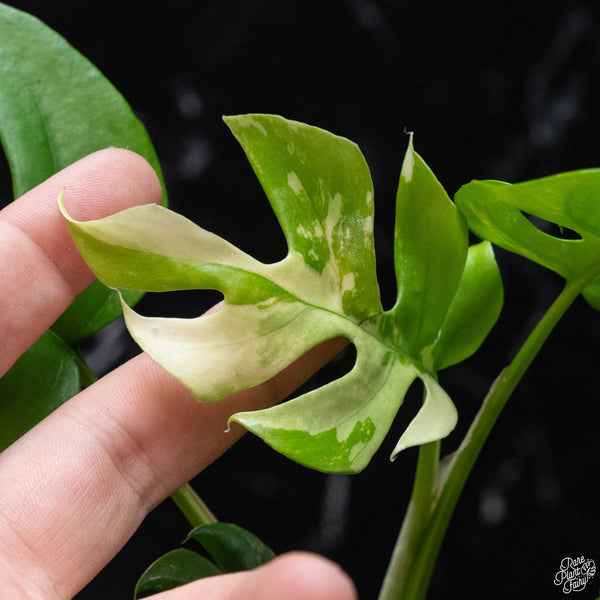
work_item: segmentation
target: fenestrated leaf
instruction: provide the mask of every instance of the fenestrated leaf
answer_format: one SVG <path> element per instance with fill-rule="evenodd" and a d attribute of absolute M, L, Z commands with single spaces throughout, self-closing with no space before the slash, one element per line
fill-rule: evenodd
<path fill-rule="evenodd" d="M 349 374 L 302 396 L 271 408 L 259 411 L 237 413 L 233 418 L 263 439 L 280 452 L 302 464 L 309 465 L 322 471 L 344 473 L 361 471 L 369 462 L 372 456 L 385 437 L 408 389 L 419 374 L 419 369 L 415 364 L 392 351 L 373 336 L 357 328 L 353 340 L 357 348 L 357 363 Z M 431 442 L 431 436 L 427 435 L 419 443 Z M 454 426 L 455 418 L 449 426 Z"/>
<path fill-rule="evenodd" d="M 80 378 L 77 358 L 72 350 L 57 336 L 49 331 L 44 334 L 11 368 L 0 380 L 0 452 L 4 449 L 80 390 Z"/>
<path fill-rule="evenodd" d="M 409 146 L 399 184 L 396 259 L 399 298 L 392 310 L 383 313 L 377 290 L 373 244 L 373 190 L 365 161 L 355 144 L 317 128 L 269 115 L 253 115 L 226 119 L 244 149 L 267 194 L 288 241 L 288 256 L 276 264 L 262 264 L 222 239 L 161 207 L 151 206 L 133 208 L 103 220 L 81 223 L 69 219 L 70 230 L 81 252 L 101 280 L 118 288 L 154 291 L 181 289 L 217 289 L 225 295 L 224 306 L 216 313 L 194 319 L 145 318 L 125 307 L 125 318 L 132 335 L 147 352 L 188 386 L 201 401 L 211 401 L 265 381 L 319 342 L 342 334 L 357 347 L 357 363 L 347 375 L 299 398 L 268 410 L 237 414 L 233 418 L 263 438 L 269 444 L 299 462 L 323 471 L 356 472 L 365 467 L 387 433 L 407 389 L 417 377 L 424 381 L 426 393 L 423 407 L 400 440 L 398 448 L 429 442 L 449 434 L 456 422 L 456 409 L 436 381 L 436 370 L 474 351 L 494 323 L 501 296 L 497 278 L 486 276 L 497 268 L 492 253 L 472 251 L 472 262 L 462 278 L 468 252 L 465 222 L 421 158 Z M 469 320 L 469 310 L 486 313 L 473 321 L 476 331 L 465 333 L 454 343 L 451 333 Z M 480 274 L 482 290 L 471 300 L 465 300 Z M 436 354 L 438 340 L 443 340 L 443 348 Z M 482 305 L 492 297 L 492 309 Z"/>
<path fill-rule="evenodd" d="M 583 295 L 594 308 L 600 309 L 600 179 L 600 168 L 563 173 L 518 184 L 511 184 L 495 181 L 474 181 L 462 187 L 457 193 L 455 199 L 457 204 L 466 217 L 470 226 L 480 237 L 540 264 L 564 277 L 569 283 L 580 282 L 585 285 Z M 543 231 L 530 220 L 531 216 L 556 225 L 557 236 Z M 570 229 L 579 235 L 581 239 L 564 239 L 559 236 L 560 229 Z"/>
<path fill-rule="evenodd" d="M 145 156 L 162 179 L 157 157 L 146 131 L 122 96 L 94 65 L 73 48 L 65 39 L 34 17 L 4 4 L 0 4 L 0 140 L 5 151 L 11 171 L 15 199 L 60 170 L 94 151 L 112 146 L 127 148 Z M 120 304 L 114 291 L 97 283 L 84 291 L 57 323 L 54 330 L 64 339 L 74 343 L 96 332 L 121 314 Z M 142 294 L 138 293 L 129 297 L 130 303 L 138 300 Z"/>
<path fill-rule="evenodd" d="M 274 552 L 256 536 L 247 530 L 235 524 L 219 522 L 195 527 L 189 534 L 187 540 L 194 539 L 204 548 L 222 571 L 227 573 L 253 569 L 266 563 L 275 557 Z"/>
<path fill-rule="evenodd" d="M 213 563 L 198 553 L 184 548 L 178 548 L 167 553 L 150 565 L 137 582 L 134 594 L 135 599 L 139 598 L 141 594 L 157 593 L 170 590 L 203 578 L 222 574 L 221 570 Z"/>

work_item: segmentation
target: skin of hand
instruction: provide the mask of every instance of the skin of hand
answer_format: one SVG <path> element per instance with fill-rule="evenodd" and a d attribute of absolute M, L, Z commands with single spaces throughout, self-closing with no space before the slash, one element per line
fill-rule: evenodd
<path fill-rule="evenodd" d="M 314 349 L 266 383 L 213 404 L 199 404 L 186 388 L 143 353 L 106 376 L 70 400 L 0 455 L 0 577 L 3 598 L 58 600 L 73 598 L 121 548 L 151 509 L 222 454 L 244 432 L 238 425 L 225 432 L 227 419 L 233 412 L 267 407 L 283 399 L 340 350 L 344 341 L 334 339 Z M 153 170 L 144 159 L 127 150 L 107 149 L 80 160 L 21 197 L 0 212 L 0 308 L 0 376 L 39 337 L 94 278 L 75 247 L 56 202 L 62 190 L 70 213 L 79 221 L 100 218 L 134 205 L 161 201 L 161 187 Z M 338 566 L 319 556 L 290 552 L 253 571 L 231 574 L 202 580 L 155 596 L 159 600 L 183 600 L 187 598 L 265 600 L 351 600 L 357 597 L 353 584 Z"/>

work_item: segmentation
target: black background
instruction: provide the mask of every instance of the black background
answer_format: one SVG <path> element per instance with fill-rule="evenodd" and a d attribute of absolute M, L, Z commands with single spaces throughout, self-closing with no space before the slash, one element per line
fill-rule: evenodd
<path fill-rule="evenodd" d="M 221 115 L 254 112 L 275 113 L 327 129 L 358 142 L 371 168 L 376 196 L 376 244 L 384 305 L 390 307 L 394 298 L 392 245 L 394 193 L 406 144 L 405 128 L 415 132 L 415 145 L 451 195 L 468 180 L 491 178 L 514 182 L 577 168 L 599 166 L 600 17 L 594 1 L 492 2 L 425 0 L 414 2 L 383 0 L 323 1 L 278 0 L 147 2 L 25 1 L 11 3 L 40 17 L 95 63 L 122 92 L 150 131 L 164 170 L 172 208 L 266 262 L 284 256 L 283 237 L 243 154 L 221 120 Z M 600 317 L 579 300 L 560 324 L 504 411 L 469 481 L 452 522 L 433 577 L 430 598 L 452 598 L 475 592 L 491 600 L 509 597 L 539 599 L 564 597 L 552 580 L 562 557 L 582 555 L 600 562 L 597 435 L 600 416 L 597 380 Z M 375 598 L 407 501 L 417 451 L 408 450 L 392 465 L 387 459 L 395 441 L 418 407 L 416 393 L 407 400 L 387 441 L 365 473 L 352 477 L 334 477 L 308 471 L 268 450 L 258 439 L 248 436 L 193 483 L 221 520 L 234 521 L 254 531 L 278 552 L 300 548 L 321 552 L 339 562 L 354 577 L 362 599 Z M 560 289 L 560 280 L 523 260 L 497 252 L 507 291 L 502 318 L 478 356 L 440 376 L 458 406 L 461 423 L 444 445 L 452 451 L 494 377 Z M 102 574 L 78 598 L 130 599 L 135 580 L 148 563 L 183 540 L 188 527 L 169 500 L 148 517 L 138 533 Z M 118 353 L 122 360 L 135 351 L 118 323 L 87 349 L 97 370 L 107 370 Z M 148 314 L 198 315 L 211 296 L 170 294 L 166 298 L 146 297 L 140 309 Z M 599 574 L 579 597 L 584 600 L 597 597 Z M 351 357 L 333 367 L 349 369 Z M 11 193 L 7 180 L 1 194 Z"/>

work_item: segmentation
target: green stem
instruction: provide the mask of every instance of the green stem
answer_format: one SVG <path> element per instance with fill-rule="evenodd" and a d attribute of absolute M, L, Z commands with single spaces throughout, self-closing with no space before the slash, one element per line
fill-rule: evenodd
<path fill-rule="evenodd" d="M 216 518 L 209 508 L 188 483 L 175 491 L 171 496 L 172 499 L 192 527 L 196 527 L 218 522 Z"/>
<path fill-rule="evenodd" d="M 414 494 L 411 500 L 406 518 L 409 522 L 414 518 L 412 514 L 420 511 L 428 520 L 420 538 L 412 544 L 416 554 L 410 556 L 400 550 L 406 543 L 405 525 L 401 530 L 397 543 L 398 552 L 394 551 L 388 573 L 406 573 L 406 580 L 388 584 L 385 580 L 380 600 L 425 600 L 435 561 L 452 514 L 465 483 L 480 452 L 493 426 L 511 394 L 561 317 L 589 281 L 569 282 L 531 333 L 509 366 L 501 372 L 488 393 L 479 411 L 458 450 L 441 462 L 434 493 L 428 501 L 424 498 L 422 505 L 413 504 Z M 404 567 L 393 564 L 397 561 L 408 561 L 408 565 Z"/>
<path fill-rule="evenodd" d="M 379 600 L 392 600 L 403 597 L 404 589 L 413 568 L 412 562 L 417 553 L 418 545 L 427 527 L 431 514 L 432 501 L 439 463 L 440 447 L 440 441 L 420 446 L 413 490 L 407 511 L 379 596 Z"/>

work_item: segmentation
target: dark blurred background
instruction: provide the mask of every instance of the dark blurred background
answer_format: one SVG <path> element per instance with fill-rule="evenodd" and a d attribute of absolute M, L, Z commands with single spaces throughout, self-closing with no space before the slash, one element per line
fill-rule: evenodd
<path fill-rule="evenodd" d="M 163 166 L 172 208 L 266 262 L 284 256 L 283 238 L 263 194 L 240 149 L 221 120 L 221 115 L 267 111 L 322 127 L 358 142 L 371 168 L 376 194 L 376 244 L 384 306 L 394 301 L 392 242 L 395 188 L 407 142 L 404 129 L 415 131 L 415 145 L 451 195 L 468 180 L 491 178 L 514 182 L 572 169 L 600 166 L 600 15 L 597 1 L 491 2 L 426 0 L 278 1 L 274 0 L 146 2 L 32 1 L 10 3 L 40 17 L 94 62 L 125 96 L 150 132 Z M 597 434 L 600 418 L 597 381 L 600 316 L 578 300 L 556 330 L 504 411 L 479 460 L 456 511 L 436 567 L 429 597 L 434 600 L 478 593 L 490 600 L 513 598 L 546 599 L 564 596 L 552 582 L 562 557 L 583 555 L 600 563 Z M 194 481 L 194 485 L 219 518 L 250 528 L 277 551 L 312 549 L 338 561 L 354 577 L 362 600 L 375 598 L 406 507 L 417 453 L 409 449 L 391 465 L 387 456 L 420 403 L 416 393 L 407 400 L 387 441 L 366 471 L 356 476 L 329 476 L 311 472 L 279 456 L 249 435 Z M 453 450 L 492 381 L 560 289 L 560 280 L 523 260 L 498 252 L 506 289 L 506 303 L 499 324 L 477 356 L 440 377 L 459 408 L 460 424 L 444 447 Z M 187 533 L 187 524 L 169 500 L 150 515 L 133 540 L 77 599 L 129 599 L 137 577 L 154 558 L 178 545 Z M 119 322 L 87 347 L 91 362 L 100 373 L 136 352 Z M 208 294 L 148 295 L 139 308 L 146 314 L 196 316 L 215 298 Z M 578 596 L 583 600 L 597 598 L 600 575 Z M 341 359 L 322 378 L 350 368 L 352 356 Z"/>

